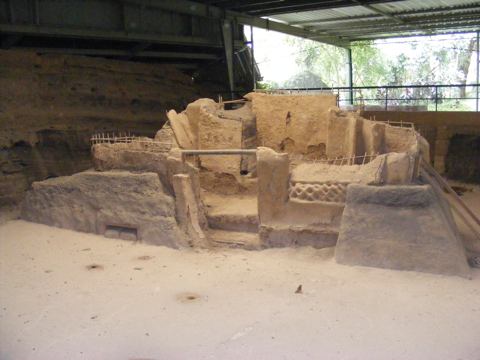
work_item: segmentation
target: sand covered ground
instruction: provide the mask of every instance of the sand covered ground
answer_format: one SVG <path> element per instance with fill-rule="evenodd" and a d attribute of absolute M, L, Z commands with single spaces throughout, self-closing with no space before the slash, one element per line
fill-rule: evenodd
<path fill-rule="evenodd" d="M 480 269 L 473 270 L 473 280 L 417 273 L 344 266 L 335 263 L 332 249 L 275 249 L 248 252 L 243 250 L 181 251 L 111 239 L 16 220 L 0 225 L 0 359 L 90 359 L 370 359 L 480 359 Z M 294 293 L 300 284 L 304 293 Z"/>

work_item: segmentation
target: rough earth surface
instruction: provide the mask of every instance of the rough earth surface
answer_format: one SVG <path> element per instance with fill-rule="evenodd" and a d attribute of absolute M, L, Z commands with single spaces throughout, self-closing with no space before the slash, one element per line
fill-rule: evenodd
<path fill-rule="evenodd" d="M 61 359 L 76 360 L 135 359 L 170 360 L 193 359 L 272 359 L 304 360 L 308 359 L 357 360 L 453 359 L 478 360 L 480 353 L 478 330 L 480 326 L 480 269 L 472 269 L 472 280 L 421 273 L 339 265 L 335 262 L 332 249 L 272 249 L 261 251 L 225 250 L 219 251 L 180 251 L 163 247 L 138 244 L 21 221 L 13 221 L 0 226 L 0 359 L 5 360 L 29 359 L 42 360 Z M 302 292 L 295 293 L 300 284 Z"/>
<path fill-rule="evenodd" d="M 313 154 L 315 158 L 325 155 L 325 148 L 328 123 L 328 108 L 336 106 L 336 96 L 332 94 L 296 96 L 282 95 L 277 96 L 258 93 L 251 93 L 245 97 L 252 100 L 252 109 L 256 116 L 258 145 L 272 148 L 277 151 L 286 151 L 290 153 L 305 154 Z"/>
<path fill-rule="evenodd" d="M 91 166 L 89 137 L 96 132 L 129 131 L 138 135 L 153 136 L 166 120 L 165 112 L 169 109 L 181 109 L 191 101 L 205 93 L 206 86 L 201 88 L 192 83 L 192 78 L 167 65 L 136 63 L 78 56 L 58 55 L 38 55 L 33 52 L 0 50 L 0 206 L 17 205 L 32 182 L 52 177 L 67 175 L 87 169 Z"/>
<path fill-rule="evenodd" d="M 22 218 L 31 221 L 84 232 L 104 234 L 108 235 L 119 228 L 134 229 L 138 239 L 148 243 L 173 247 L 186 244 L 183 233 L 179 230 L 175 216 L 175 199 L 164 192 L 162 185 L 156 173 L 132 173 L 125 171 L 115 171 L 103 172 L 87 171 L 67 177 L 61 177 L 33 183 L 33 190 L 27 193 L 26 198 L 22 206 Z"/>
<path fill-rule="evenodd" d="M 390 186 L 376 187 L 360 185 L 349 185 L 347 192 L 347 197 L 335 253 L 336 260 L 342 264 L 371 266 L 401 270 L 410 270 L 468 277 L 470 273 L 463 245 L 455 229 L 449 226 L 449 220 L 430 186 Z"/>

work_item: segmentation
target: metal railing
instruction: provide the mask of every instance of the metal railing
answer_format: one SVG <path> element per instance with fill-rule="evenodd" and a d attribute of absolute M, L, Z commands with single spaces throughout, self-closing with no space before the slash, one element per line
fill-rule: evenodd
<path fill-rule="evenodd" d="M 376 159 L 380 154 L 379 152 L 370 154 L 366 153 L 363 155 L 353 155 L 344 157 L 340 156 L 334 158 L 318 159 L 307 159 L 304 155 L 296 154 L 290 154 L 289 158 L 292 163 L 312 163 L 316 164 L 337 165 L 341 166 L 350 165 L 364 165 Z"/>
<path fill-rule="evenodd" d="M 172 143 L 162 142 L 146 137 L 141 137 L 128 133 L 96 133 L 90 138 L 90 142 L 92 146 L 99 144 L 123 144 L 127 145 L 121 150 L 127 150 L 131 152 L 158 152 L 162 153 L 169 152 L 172 147 Z"/>
<path fill-rule="evenodd" d="M 337 106 L 360 106 L 377 110 L 382 110 L 387 111 L 391 110 L 428 111 L 479 111 L 479 92 L 480 84 L 454 84 L 452 85 L 398 85 L 376 86 L 334 87 L 329 87 L 284 89 L 272 90 L 271 92 L 293 93 L 318 92 L 332 92 L 337 94 Z"/>

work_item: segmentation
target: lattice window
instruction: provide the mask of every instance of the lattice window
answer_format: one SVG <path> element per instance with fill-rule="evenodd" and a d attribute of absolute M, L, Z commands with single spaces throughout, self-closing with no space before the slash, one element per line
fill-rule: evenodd
<path fill-rule="evenodd" d="M 341 203 L 345 203 L 346 193 L 348 183 L 298 183 L 290 183 L 289 195 L 290 199 L 296 199 L 306 201 L 317 201 Z"/>

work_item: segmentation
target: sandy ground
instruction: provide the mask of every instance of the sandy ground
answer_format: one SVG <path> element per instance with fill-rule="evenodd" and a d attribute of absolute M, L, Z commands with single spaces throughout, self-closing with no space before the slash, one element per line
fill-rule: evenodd
<path fill-rule="evenodd" d="M 473 280 L 417 273 L 344 266 L 335 263 L 332 249 L 274 249 L 248 252 L 243 250 L 183 251 L 132 243 L 20 221 L 10 221 L 0 226 L 0 359 L 251 359 L 480 359 L 480 270 L 473 270 Z M 303 294 L 294 293 L 301 283 Z"/>
<path fill-rule="evenodd" d="M 449 180 L 451 186 L 457 187 L 466 191 L 462 194 L 460 196 L 464 202 L 477 217 L 480 218 L 480 186 L 475 184 L 468 184 L 461 182 Z M 460 232 L 467 250 L 467 254 L 475 254 L 480 255 L 480 242 L 478 238 L 462 220 L 453 212 L 454 217 L 457 223 Z M 480 233 L 480 226 L 474 225 L 477 232 Z"/>
<path fill-rule="evenodd" d="M 204 204 L 206 205 L 208 213 L 214 215 L 220 214 L 225 215 L 235 215 L 254 216 L 258 216 L 257 201 L 257 197 L 253 195 L 220 195 L 209 192 L 203 192 L 202 196 Z"/>

